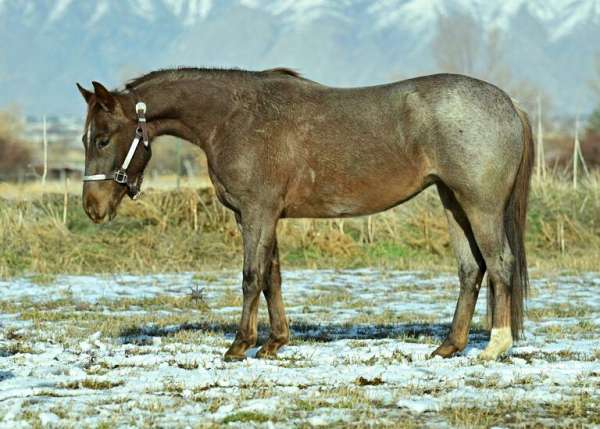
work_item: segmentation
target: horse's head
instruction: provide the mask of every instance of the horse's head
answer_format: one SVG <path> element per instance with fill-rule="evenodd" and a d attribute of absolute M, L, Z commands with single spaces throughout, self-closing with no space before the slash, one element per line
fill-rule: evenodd
<path fill-rule="evenodd" d="M 98 82 L 93 82 L 94 92 L 89 91 L 77 84 L 78 88 L 88 105 L 84 134 L 82 138 L 85 150 L 85 171 L 83 191 L 83 207 L 90 219 L 99 224 L 106 218 L 112 219 L 115 215 L 117 207 L 125 195 L 135 198 L 139 192 L 144 169 L 150 158 L 151 154 L 145 120 L 145 105 L 127 94 L 112 93 Z"/>

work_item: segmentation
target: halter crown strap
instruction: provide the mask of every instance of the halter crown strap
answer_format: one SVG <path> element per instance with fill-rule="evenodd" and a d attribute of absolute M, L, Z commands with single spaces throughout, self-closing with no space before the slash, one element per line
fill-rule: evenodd
<path fill-rule="evenodd" d="M 147 148 L 149 143 L 147 128 L 147 123 L 145 115 L 146 113 L 146 104 L 140 101 L 136 104 L 135 108 L 137 113 L 138 119 L 138 129 L 141 130 L 141 134 L 143 138 L 144 144 Z M 136 130 L 136 134 L 138 134 L 137 132 Z"/>

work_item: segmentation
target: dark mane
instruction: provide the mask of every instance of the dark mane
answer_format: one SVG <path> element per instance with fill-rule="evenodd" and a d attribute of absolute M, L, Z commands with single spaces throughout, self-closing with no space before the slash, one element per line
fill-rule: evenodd
<path fill-rule="evenodd" d="M 294 70 L 284 67 L 269 69 L 261 71 L 251 71 L 240 69 L 203 68 L 185 67 L 180 68 L 164 69 L 153 71 L 139 77 L 133 79 L 126 84 L 125 88 L 129 90 L 134 89 L 142 85 L 151 81 L 156 83 L 159 82 L 172 81 L 186 79 L 190 80 L 203 78 L 209 75 L 217 75 L 232 74 L 244 76 L 253 76 L 257 77 L 264 76 L 271 74 L 277 74 L 297 78 L 301 78 L 300 74 Z"/>
<path fill-rule="evenodd" d="M 297 78 L 302 78 L 301 74 L 295 70 L 289 68 L 283 67 L 277 67 L 279 68 L 268 69 L 263 71 L 262 73 L 276 73 L 286 75 Z"/>

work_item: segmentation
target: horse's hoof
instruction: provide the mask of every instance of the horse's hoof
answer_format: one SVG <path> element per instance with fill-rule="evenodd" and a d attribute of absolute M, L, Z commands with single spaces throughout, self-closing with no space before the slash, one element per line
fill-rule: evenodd
<path fill-rule="evenodd" d="M 237 354 L 230 353 L 226 353 L 224 356 L 224 361 L 227 362 L 237 362 L 242 361 L 246 359 L 246 355 L 244 354 L 241 355 Z"/>
<path fill-rule="evenodd" d="M 277 359 L 277 351 L 263 346 L 258 350 L 256 354 L 256 358 L 263 359 L 270 359 L 272 360 Z"/>
<path fill-rule="evenodd" d="M 241 341 L 236 339 L 231 345 L 226 352 L 223 359 L 227 362 L 233 362 L 245 360 L 246 358 L 245 352 L 250 348 L 254 346 L 255 341 Z"/>
<path fill-rule="evenodd" d="M 512 345 L 512 336 L 510 328 L 496 328 L 492 329 L 489 342 L 486 348 L 479 354 L 478 359 L 482 361 L 493 361 L 510 349 Z"/>
<path fill-rule="evenodd" d="M 498 358 L 498 354 L 491 351 L 485 350 L 479 354 L 477 358 L 479 361 L 483 361 L 485 362 L 490 361 L 494 361 Z"/>
<path fill-rule="evenodd" d="M 453 344 L 447 341 L 446 341 L 435 350 L 431 353 L 430 358 L 434 358 L 435 356 L 439 356 L 443 358 L 449 358 L 453 356 L 457 353 L 461 351 L 460 349 Z"/>
<path fill-rule="evenodd" d="M 503 354 L 509 349 L 504 347 L 501 348 L 491 347 L 489 345 L 477 356 L 478 360 L 483 361 L 495 361 Z"/>

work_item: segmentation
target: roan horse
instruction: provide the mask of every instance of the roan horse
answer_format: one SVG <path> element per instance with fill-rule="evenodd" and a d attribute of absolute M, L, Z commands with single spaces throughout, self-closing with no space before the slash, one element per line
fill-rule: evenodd
<path fill-rule="evenodd" d="M 289 331 L 283 305 L 276 228 L 279 218 L 324 218 L 358 216 L 380 212 L 404 202 L 431 185 L 436 185 L 448 220 L 452 247 L 459 263 L 460 293 L 449 335 L 432 354 L 448 357 L 465 348 L 476 301 L 485 271 L 489 280 L 488 318 L 491 322 L 490 342 L 479 357 L 492 360 L 509 349 L 522 330 L 524 302 L 528 280 L 523 237 L 533 156 L 531 127 L 526 116 L 503 91 L 490 84 L 461 75 L 439 74 L 373 87 L 340 89 L 328 87 L 303 78 L 290 69 L 252 71 L 184 68 L 151 72 L 128 83 L 124 89 L 111 92 L 95 81 L 93 93 L 77 85 L 88 105 L 84 142 L 86 175 L 83 191 L 84 210 L 95 223 L 113 217 L 124 195 L 136 196 L 143 172 L 150 158 L 150 141 L 161 135 L 173 135 L 200 146 L 206 154 L 210 177 L 220 202 L 234 212 L 243 238 L 243 310 L 237 335 L 225 355 L 225 360 L 240 360 L 257 341 L 257 312 L 261 291 L 266 298 L 272 333 L 256 355 L 271 358 L 288 342 Z"/>

